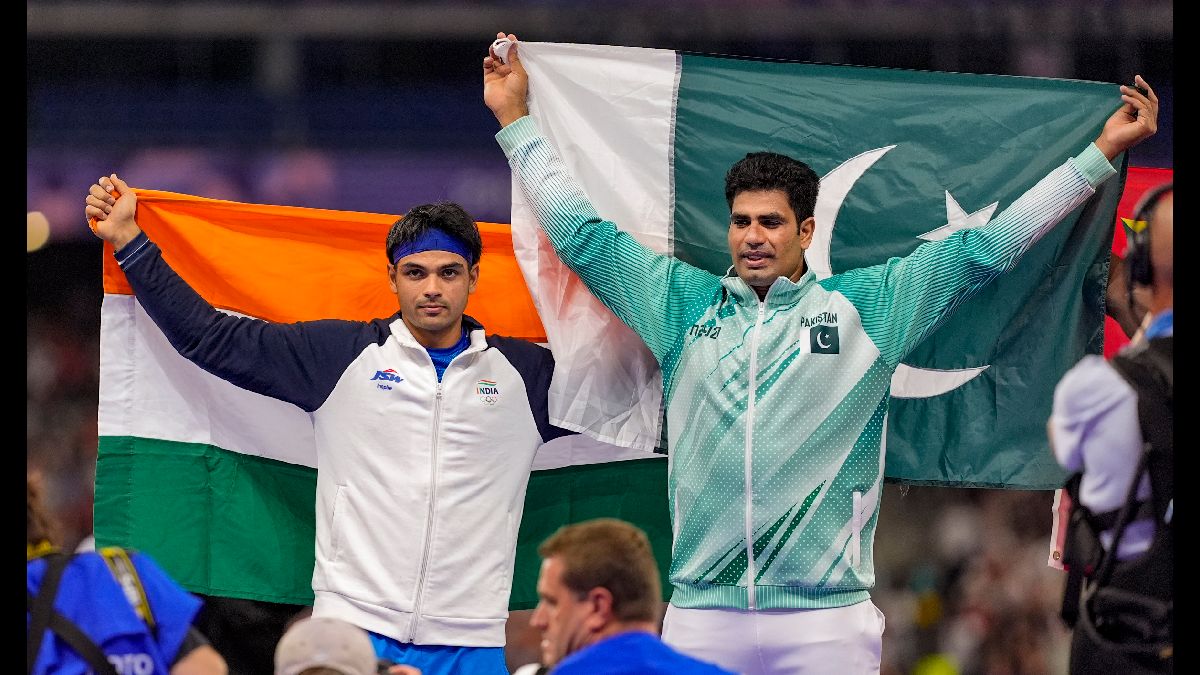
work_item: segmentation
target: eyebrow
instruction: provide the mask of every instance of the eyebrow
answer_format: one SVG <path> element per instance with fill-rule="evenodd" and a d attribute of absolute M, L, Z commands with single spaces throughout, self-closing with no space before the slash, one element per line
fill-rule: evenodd
<path fill-rule="evenodd" d="M 758 217 L 759 220 L 767 220 L 771 219 L 778 220 L 784 220 L 784 215 L 780 212 L 771 212 L 767 213 L 761 214 Z M 735 212 L 731 212 L 731 218 L 743 218 L 752 219 L 749 214 L 742 212 Z"/>

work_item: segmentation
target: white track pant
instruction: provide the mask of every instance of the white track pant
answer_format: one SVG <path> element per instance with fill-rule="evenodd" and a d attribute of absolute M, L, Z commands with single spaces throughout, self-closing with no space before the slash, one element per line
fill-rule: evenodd
<path fill-rule="evenodd" d="M 826 609 L 792 610 L 683 609 L 668 605 L 664 620 L 662 639 L 679 651 L 744 675 L 815 674 L 849 675 L 878 674 L 880 669 L 884 615 L 871 601 L 867 600 L 853 605 Z"/>

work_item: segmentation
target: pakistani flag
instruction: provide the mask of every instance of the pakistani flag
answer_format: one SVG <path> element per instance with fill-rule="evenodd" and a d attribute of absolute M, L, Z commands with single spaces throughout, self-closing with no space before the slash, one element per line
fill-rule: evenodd
<path fill-rule="evenodd" d="M 97 544 L 133 547 L 149 553 L 177 580 L 195 593 L 311 605 L 315 526 L 316 453 L 311 418 L 298 407 L 235 387 L 181 357 L 140 305 L 106 245 L 101 330 L 99 435 L 94 524 Z M 334 318 L 362 320 L 393 315 L 398 305 L 387 284 L 383 241 L 397 216 L 230 202 L 138 189 L 138 222 L 179 275 L 213 305 L 230 313 L 281 322 Z M 650 534 L 659 560 L 670 561 L 670 532 L 665 491 L 666 460 L 659 454 L 595 443 L 585 436 L 568 436 L 543 445 L 535 458 L 519 534 L 511 607 L 524 610 L 537 604 L 538 545 L 562 524 L 599 516 L 620 517 L 637 523 Z M 545 343 L 543 330 L 514 258 L 507 224 L 480 223 L 483 245 L 479 285 L 466 310 L 491 332 Z"/>
<path fill-rule="evenodd" d="M 984 225 L 1032 185 L 1096 138 L 1105 120 L 1120 104 L 1116 85 L 1092 82 L 778 62 L 651 49 L 522 42 L 520 56 L 530 76 L 530 111 L 602 214 L 650 248 L 720 275 L 732 264 L 726 242 L 728 210 L 723 191 L 725 170 L 749 151 L 769 150 L 800 158 L 823 177 L 815 215 L 818 226 L 806 259 L 819 278 L 909 254 L 920 244 Z M 1116 162 L 1121 172 L 1027 252 L 1016 268 L 964 304 L 907 358 L 892 379 L 885 476 L 908 483 L 1039 489 L 1059 487 L 1065 476 L 1048 449 L 1044 428 L 1056 382 L 1084 354 L 1102 352 L 1108 253 L 1126 164 L 1124 155 Z M 513 243 L 558 362 L 552 390 L 552 421 L 610 442 L 648 449 L 663 446 L 661 376 L 649 351 L 556 259 L 519 187 L 513 187 Z"/>

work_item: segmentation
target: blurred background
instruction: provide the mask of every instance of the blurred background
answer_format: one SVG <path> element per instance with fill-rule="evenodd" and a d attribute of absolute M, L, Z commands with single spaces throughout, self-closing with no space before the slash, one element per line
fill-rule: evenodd
<path fill-rule="evenodd" d="M 1159 134 L 1131 151 L 1131 166 L 1173 168 L 1173 7 L 1165 0 L 986 1 L 982 0 L 721 0 L 653 2 L 578 0 L 363 2 L 264 0 L 245 2 L 28 0 L 27 5 L 27 457 L 29 470 L 39 474 L 71 544 L 90 534 L 97 409 L 101 247 L 82 223 L 85 189 L 101 175 L 115 171 L 132 185 L 232 200 L 399 214 L 416 204 L 444 198 L 460 202 L 480 221 L 509 222 L 509 167 L 493 139 L 497 124 L 482 102 L 480 62 L 496 30 L 514 32 L 523 40 L 624 45 L 857 65 L 1127 82 L 1142 73 L 1161 99 Z M 1063 578 L 1047 565 L 1053 493 L 887 486 L 876 541 L 877 588 L 873 598 L 886 615 L 884 673 L 1064 673 L 1068 637 L 1057 615 Z M 515 665 L 535 660 L 537 643 L 525 613 L 513 613 L 509 659 Z"/>

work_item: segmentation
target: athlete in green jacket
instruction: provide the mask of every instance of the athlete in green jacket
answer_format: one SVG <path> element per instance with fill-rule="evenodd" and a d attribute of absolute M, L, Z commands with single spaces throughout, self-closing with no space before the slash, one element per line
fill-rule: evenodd
<path fill-rule="evenodd" d="M 662 368 L 670 456 L 669 495 L 674 534 L 670 580 L 674 586 L 663 638 L 682 651 L 739 672 L 878 672 L 884 619 L 868 597 L 875 580 L 871 553 L 883 479 L 883 446 L 892 374 L 905 356 L 961 303 L 1014 265 L 1025 251 L 1115 172 L 1110 160 L 1156 131 L 1157 99 L 1142 79 L 1147 95 L 1122 86 L 1122 106 L 1109 118 L 1097 140 L 1040 181 L 986 226 L 922 245 L 908 256 L 818 280 L 803 258 L 813 236 L 818 177 L 806 164 L 776 153 L 752 153 L 732 166 L 725 180 L 730 210 L 728 240 L 735 275 L 718 276 L 649 250 L 598 214 L 527 112 L 527 78 L 513 44 L 502 64 L 493 52 L 484 60 L 485 100 L 504 128 L 496 135 L 544 231 L 562 259 L 606 306 L 644 340 Z"/>

